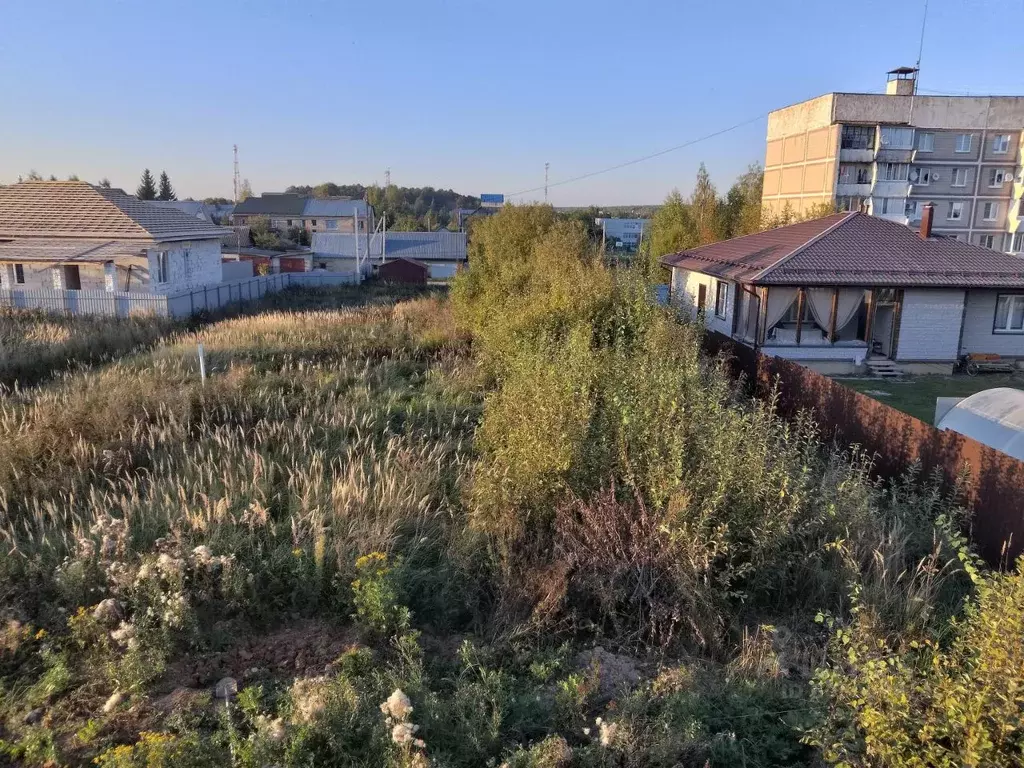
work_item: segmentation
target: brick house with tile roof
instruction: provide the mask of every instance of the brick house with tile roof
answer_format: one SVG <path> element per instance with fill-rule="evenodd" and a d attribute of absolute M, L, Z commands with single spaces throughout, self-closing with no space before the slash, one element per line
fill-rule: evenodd
<path fill-rule="evenodd" d="M 0 187 L 0 288 L 16 291 L 49 289 L 147 292 L 167 295 L 222 281 L 220 238 L 229 231 L 174 208 L 154 205 L 116 189 L 102 188 L 78 181 L 29 181 Z"/>
<path fill-rule="evenodd" d="M 870 365 L 894 365 L 909 372 L 949 372 L 962 354 L 989 353 L 1024 360 L 1024 258 L 930 234 L 932 211 L 926 208 L 920 232 L 903 225 L 861 213 L 841 213 L 667 255 L 660 262 L 672 271 L 670 294 L 673 303 L 692 316 L 702 314 L 709 328 L 769 354 L 794 360 L 825 373 L 852 373 L 865 361 Z"/>

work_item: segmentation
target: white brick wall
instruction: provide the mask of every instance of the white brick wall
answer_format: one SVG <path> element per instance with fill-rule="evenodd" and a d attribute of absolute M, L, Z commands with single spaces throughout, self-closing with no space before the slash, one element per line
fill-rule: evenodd
<path fill-rule="evenodd" d="M 994 334 L 992 330 L 994 322 L 996 300 L 1000 291 L 988 290 L 972 290 L 968 292 L 961 353 L 993 353 L 1009 357 L 1024 357 L 1024 334 Z"/>
<path fill-rule="evenodd" d="M 798 361 L 805 360 L 834 361 L 845 361 L 852 362 L 865 359 L 867 355 L 867 344 L 861 344 L 854 346 L 839 345 L 811 346 L 773 346 L 767 344 L 760 348 L 763 353 L 785 359 Z"/>
<path fill-rule="evenodd" d="M 148 287 L 151 292 L 162 294 L 173 294 L 184 290 L 221 282 L 222 278 L 221 257 L 221 247 L 219 239 L 208 239 L 185 242 L 162 243 L 148 250 L 149 272 L 151 279 Z M 158 272 L 157 253 L 163 250 L 168 250 L 168 281 L 164 283 L 157 283 Z M 189 255 L 186 260 L 186 249 Z"/>
<path fill-rule="evenodd" d="M 713 277 L 697 272 L 673 268 L 672 273 L 672 301 L 695 319 L 697 312 L 698 289 L 700 285 L 706 285 L 706 303 L 705 308 L 706 328 L 715 331 L 731 337 L 733 328 L 733 315 L 735 308 L 735 283 L 718 280 Z M 720 281 L 727 284 L 724 318 L 716 316 L 715 308 L 717 285 Z"/>
<path fill-rule="evenodd" d="M 958 356 L 960 331 L 965 295 L 964 290 L 930 289 L 906 289 L 904 295 L 897 352 L 897 361 L 955 361 Z"/>

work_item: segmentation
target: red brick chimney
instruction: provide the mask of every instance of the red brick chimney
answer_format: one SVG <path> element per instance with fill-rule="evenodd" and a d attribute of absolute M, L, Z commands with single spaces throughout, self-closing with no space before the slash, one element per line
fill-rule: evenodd
<path fill-rule="evenodd" d="M 927 239 L 931 237 L 934 212 L 934 204 L 928 201 L 923 207 L 920 225 L 920 238 Z"/>

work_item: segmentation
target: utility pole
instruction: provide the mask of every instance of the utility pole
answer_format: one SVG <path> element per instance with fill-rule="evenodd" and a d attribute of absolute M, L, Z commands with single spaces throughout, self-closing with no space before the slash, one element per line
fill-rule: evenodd
<path fill-rule="evenodd" d="M 546 204 L 548 201 L 548 190 L 549 168 L 550 163 L 546 162 L 544 166 L 545 171 L 544 194 L 544 199 Z"/>
<path fill-rule="evenodd" d="M 234 192 L 234 202 L 237 206 L 238 201 L 240 181 L 240 177 L 238 155 L 238 149 L 237 144 L 233 145 L 234 161 L 233 186 Z"/>

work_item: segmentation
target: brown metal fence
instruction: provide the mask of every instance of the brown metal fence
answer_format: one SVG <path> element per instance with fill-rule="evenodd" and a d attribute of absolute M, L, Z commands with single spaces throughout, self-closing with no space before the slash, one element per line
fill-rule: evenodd
<path fill-rule="evenodd" d="M 897 477 L 916 459 L 927 472 L 939 468 L 950 483 L 965 469 L 970 480 L 970 502 L 974 510 L 973 537 L 983 556 L 993 565 L 1001 563 L 1005 544 L 1010 563 L 1021 552 L 1024 541 L 1024 463 L 956 432 L 938 429 L 847 387 L 836 381 L 793 362 L 759 353 L 718 333 L 707 333 L 705 347 L 712 354 L 723 353 L 728 357 L 735 375 L 745 374 L 754 396 L 766 398 L 777 387 L 779 412 L 788 417 L 802 410 L 812 411 L 828 438 L 835 437 L 847 444 L 858 444 L 876 456 L 876 470 L 884 477 Z"/>

